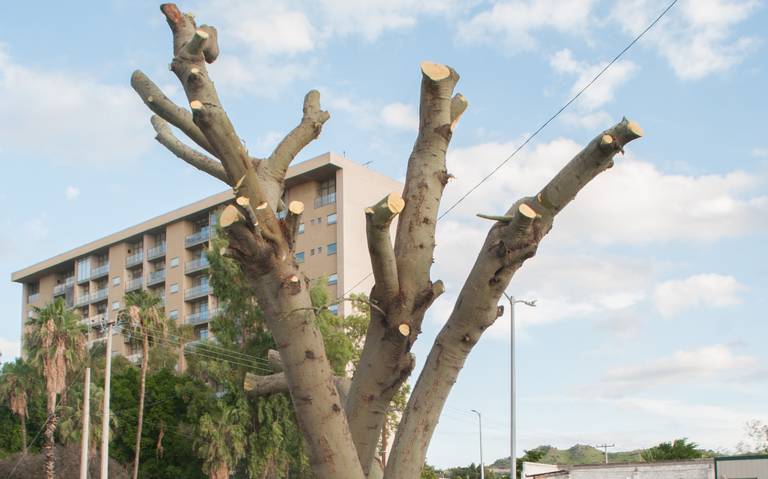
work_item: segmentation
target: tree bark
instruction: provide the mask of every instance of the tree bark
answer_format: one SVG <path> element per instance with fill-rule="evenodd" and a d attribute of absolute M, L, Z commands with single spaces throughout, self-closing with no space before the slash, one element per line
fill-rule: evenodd
<path fill-rule="evenodd" d="M 370 295 L 372 301 L 381 311 L 373 310 L 361 358 L 353 380 L 347 404 L 347 414 L 360 461 L 368 469 L 374 458 L 388 407 L 399 388 L 412 372 L 415 360 L 409 350 L 419 334 L 425 311 L 443 291 L 442 281 L 432 282 L 430 276 L 435 241 L 434 236 L 440 198 L 449 176 L 446 170 L 445 155 L 457 119 L 466 107 L 466 101 L 458 94 L 456 103 L 452 100 L 453 90 L 460 76 L 450 67 L 430 62 L 421 62 L 422 73 L 419 132 L 409 159 L 403 198 L 405 202 L 398 223 L 394 250 L 381 243 L 381 235 L 372 237 L 369 217 L 368 240 L 376 283 Z"/>
<path fill-rule="evenodd" d="M 141 443 L 143 424 L 144 405 L 146 382 L 146 376 L 148 364 L 149 341 L 147 332 L 142 326 L 142 357 L 140 381 L 138 412 L 138 420 L 136 438 L 135 454 L 133 464 L 132 479 L 138 479 L 138 474 L 140 461 Z"/>
<path fill-rule="evenodd" d="M 492 227 L 456 302 L 452 313 L 436 339 L 412 393 L 398 429 L 385 473 L 385 478 L 418 479 L 425 459 L 428 446 L 448 395 L 454 385 L 467 357 L 484 332 L 504 310 L 498 306 L 499 300 L 514 274 L 527 259 L 535 255 L 539 242 L 550 231 L 555 215 L 564 208 L 589 181 L 613 164 L 612 158 L 626 143 L 642 136 L 642 131 L 636 123 L 624 120 L 597 137 L 575 157 L 535 196 L 520 200 Z"/>
<path fill-rule="evenodd" d="M 54 436 L 57 420 L 55 409 L 56 409 L 56 394 L 49 392 L 47 396 L 47 405 L 46 409 L 47 413 L 47 419 L 44 430 L 44 444 L 45 466 L 45 475 L 46 479 L 55 479 L 55 447 Z"/>
<path fill-rule="evenodd" d="M 25 455 L 27 454 L 27 435 L 26 418 L 24 415 L 20 415 L 20 428 L 22 443 L 22 454 Z"/>

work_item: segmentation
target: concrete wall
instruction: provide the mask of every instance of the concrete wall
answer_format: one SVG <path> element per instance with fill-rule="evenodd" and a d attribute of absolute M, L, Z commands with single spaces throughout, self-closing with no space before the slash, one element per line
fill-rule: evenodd
<path fill-rule="evenodd" d="M 613 464 L 588 466 L 576 466 L 570 467 L 569 479 L 714 479 L 714 460 L 708 459 L 706 460 L 684 461 L 674 461 L 654 463 Z"/>
<path fill-rule="evenodd" d="M 558 471 L 561 469 L 558 465 L 538 463 L 528 462 L 523 462 L 522 469 L 522 479 L 532 475 Z"/>

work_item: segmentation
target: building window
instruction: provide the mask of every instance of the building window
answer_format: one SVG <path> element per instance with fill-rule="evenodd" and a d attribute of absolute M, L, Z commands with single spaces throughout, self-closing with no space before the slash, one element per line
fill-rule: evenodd
<path fill-rule="evenodd" d="M 168 315 L 169 319 L 173 320 L 177 320 L 178 318 L 178 310 L 171 310 Z"/>
<path fill-rule="evenodd" d="M 303 222 L 299 224 L 298 230 L 298 234 L 303 234 L 304 232 L 305 226 Z"/>
<path fill-rule="evenodd" d="M 310 222 L 311 225 L 314 225 L 315 224 L 315 220 L 313 217 Z"/>
<path fill-rule="evenodd" d="M 338 314 L 339 306 L 338 304 L 333 304 L 328 307 L 329 311 L 334 314 Z"/>
<path fill-rule="evenodd" d="M 120 309 L 120 302 L 118 301 L 116 301 L 112 303 L 112 310 L 116 311 Z"/>
<path fill-rule="evenodd" d="M 179 266 L 179 258 L 177 257 L 175 257 L 170 260 L 170 264 L 171 268 L 174 268 Z"/>
<path fill-rule="evenodd" d="M 305 260 L 305 256 L 304 252 L 298 252 L 294 254 L 295 258 L 295 261 L 298 263 L 303 263 Z"/>
<path fill-rule="evenodd" d="M 319 183 L 317 196 L 314 203 L 315 209 L 326 205 L 336 203 L 336 181 L 334 177 Z"/>
<path fill-rule="evenodd" d="M 337 218 L 336 213 L 332 213 L 327 215 L 327 224 L 330 225 L 336 224 L 337 220 Z"/>
<path fill-rule="evenodd" d="M 310 251 L 310 256 L 314 256 L 315 254 L 315 250 L 313 247 Z"/>
<path fill-rule="evenodd" d="M 332 255 L 336 254 L 337 250 L 337 244 L 335 243 L 331 243 L 327 245 L 327 253 L 328 255 Z"/>
<path fill-rule="evenodd" d="M 322 250 L 323 248 L 322 246 L 318 246 L 317 248 L 317 252 L 318 254 L 322 254 Z"/>
<path fill-rule="evenodd" d="M 316 221 L 318 225 L 322 223 L 322 219 L 320 216 Z"/>
<path fill-rule="evenodd" d="M 335 273 L 328 276 L 328 280 L 327 284 L 330 285 L 336 285 L 338 282 L 338 275 Z"/>
<path fill-rule="evenodd" d="M 39 283 L 35 282 L 36 283 L 27 283 L 27 302 L 30 303 L 36 301 L 39 297 Z"/>
<path fill-rule="evenodd" d="M 90 258 L 86 258 L 77 261 L 77 281 L 80 282 L 90 279 Z"/>
<path fill-rule="evenodd" d="M 178 283 L 172 283 L 170 286 L 170 292 L 173 294 L 177 293 L 179 289 L 179 287 Z"/>
<path fill-rule="evenodd" d="M 200 329 L 198 332 L 198 338 L 201 340 L 207 340 L 209 337 L 209 333 L 208 329 Z"/>
<path fill-rule="evenodd" d="M 113 286 L 116 287 L 120 285 L 121 284 L 121 280 L 120 276 L 115 276 L 117 277 L 113 277 L 112 282 Z"/>

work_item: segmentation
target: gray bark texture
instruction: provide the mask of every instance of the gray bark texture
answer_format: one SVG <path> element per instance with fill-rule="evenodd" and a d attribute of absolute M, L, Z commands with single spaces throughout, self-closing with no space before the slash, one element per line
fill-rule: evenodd
<path fill-rule="evenodd" d="M 320 109 L 319 94 L 314 90 L 305 95 L 301 121 L 265 159 L 250 157 L 224 110 L 205 66 L 220 55 L 215 27 L 197 26 L 192 16 L 181 12 L 173 3 L 160 6 L 173 34 L 173 58 L 171 70 L 180 80 L 189 102 L 189 110 L 173 104 L 140 70 L 133 74 L 131 84 L 151 111 L 157 141 L 182 160 L 230 185 L 238 199 L 221 214 L 220 223 L 229 240 L 227 255 L 238 261 L 262 310 L 279 351 L 268 354 L 275 374 L 267 376 L 248 375 L 245 386 L 251 396 L 289 391 L 317 479 L 418 479 L 434 429 L 447 397 L 471 349 L 500 314 L 499 299 L 516 270 L 534 254 L 556 216 L 593 177 L 611 166 L 614 154 L 643 133 L 635 123 L 625 120 L 597 137 L 534 196 L 519 200 L 503 215 L 479 214 L 494 222 L 446 324 L 437 337 L 403 415 L 384 472 L 377 454 L 388 409 L 397 390 L 409 377 L 416 363 L 411 348 L 419 336 L 426 311 L 444 289 L 441 281 L 431 281 L 436 226 L 442 193 L 451 176 L 446 168 L 446 154 L 455 126 L 469 104 L 462 95 L 453 93 L 460 76 L 447 65 L 422 62 L 419 131 L 408 162 L 404 192 L 394 192 L 365 210 L 366 233 L 375 284 L 370 294 L 371 318 L 361 357 L 353 378 L 334 378 L 307 290 L 309 283 L 293 259 L 294 236 L 304 205 L 291 204 L 284 220 L 274 214 L 280 208 L 287 169 L 299 152 L 319 135 L 330 114 Z M 170 124 L 189 137 L 203 152 L 187 145 L 174 136 Z M 390 235 L 392 222 L 398 219 L 394 245 Z"/>

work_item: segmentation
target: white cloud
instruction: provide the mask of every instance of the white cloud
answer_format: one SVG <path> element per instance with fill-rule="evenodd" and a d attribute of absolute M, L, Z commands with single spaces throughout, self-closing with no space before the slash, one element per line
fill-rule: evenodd
<path fill-rule="evenodd" d="M 94 78 L 63 71 L 50 71 L 26 66 L 15 61 L 10 55 L 7 48 L 0 44 L 0 97 L 4 98 L 0 105 L 0 142 L 5 150 L 15 155 L 66 163 L 84 162 L 97 163 L 132 160 L 147 150 L 152 141 L 147 112 L 130 87 L 105 84 Z"/>
<path fill-rule="evenodd" d="M 583 33 L 589 23 L 589 18 L 594 0 L 577 0 L 565 2 L 554 0 L 511 0 L 494 3 L 492 7 L 477 14 L 459 26 L 459 37 L 468 42 L 494 42 L 501 38 L 507 51 L 529 50 L 535 48 L 537 43 L 533 35 L 534 31 L 547 29 L 569 33 Z"/>
<path fill-rule="evenodd" d="M 418 130 L 419 118 L 413 106 L 398 102 L 385 105 L 381 111 L 381 118 L 384 124 L 398 129 L 413 130 Z"/>
<path fill-rule="evenodd" d="M 67 200 L 73 200 L 77 198 L 80 194 L 80 189 L 74 186 L 70 185 L 66 187 L 65 191 L 65 195 Z"/>
<path fill-rule="evenodd" d="M 579 100 L 580 104 L 585 110 L 590 111 L 603 106 L 613 99 L 615 90 L 632 76 L 637 68 L 635 64 L 628 60 L 620 60 L 615 63 L 588 89 L 582 94 Z M 569 48 L 557 52 L 550 58 L 550 66 L 557 72 L 563 74 L 576 75 L 576 80 L 571 88 L 570 94 L 574 95 L 580 90 L 606 66 L 607 62 L 592 64 L 575 60 Z"/>
<path fill-rule="evenodd" d="M 630 145 L 627 156 L 617 155 L 614 167 L 600 175 L 580 192 L 578 198 L 559 215 L 547 241 L 576 243 L 586 241 L 607 244 L 615 243 L 636 244 L 676 240 L 716 240 L 768 229 L 768 196 L 750 193 L 763 179 L 738 170 L 723 174 L 692 176 L 665 173 L 650 163 L 632 158 Z M 517 199 L 537 193 L 582 147 L 569 139 L 557 139 L 536 146 L 531 150 L 524 150 L 450 214 L 453 221 L 457 217 L 473 218 L 476 212 L 501 214 Z M 450 205 L 517 147 L 517 142 L 504 143 L 486 143 L 464 148 L 454 148 L 448 152 L 448 170 L 457 177 L 448 185 L 443 205 Z"/>
<path fill-rule="evenodd" d="M 0 354 L 2 355 L 0 358 L 0 362 L 9 362 L 20 356 L 21 345 L 19 340 L 10 340 L 0 336 Z"/>
<path fill-rule="evenodd" d="M 657 286 L 654 293 L 654 303 L 663 316 L 672 316 L 687 309 L 699 306 L 709 306 L 722 307 L 741 303 L 738 293 L 746 288 L 733 277 L 716 274 L 700 274 L 680 280 L 666 281 Z"/>
<path fill-rule="evenodd" d="M 753 147 L 752 153 L 751 151 L 752 156 L 760 158 L 768 158 L 768 148 L 758 147 L 754 148 Z"/>
<path fill-rule="evenodd" d="M 666 16 L 643 40 L 643 44 L 650 44 L 666 58 L 679 78 L 691 80 L 699 79 L 711 74 L 726 71 L 743 60 L 756 44 L 756 38 L 734 35 L 732 31 L 736 25 L 747 19 L 760 4 L 757 0 L 681 0 Z M 613 16 L 628 34 L 634 36 L 641 32 L 664 8 L 668 2 L 661 0 L 632 0 L 616 6 Z"/>

